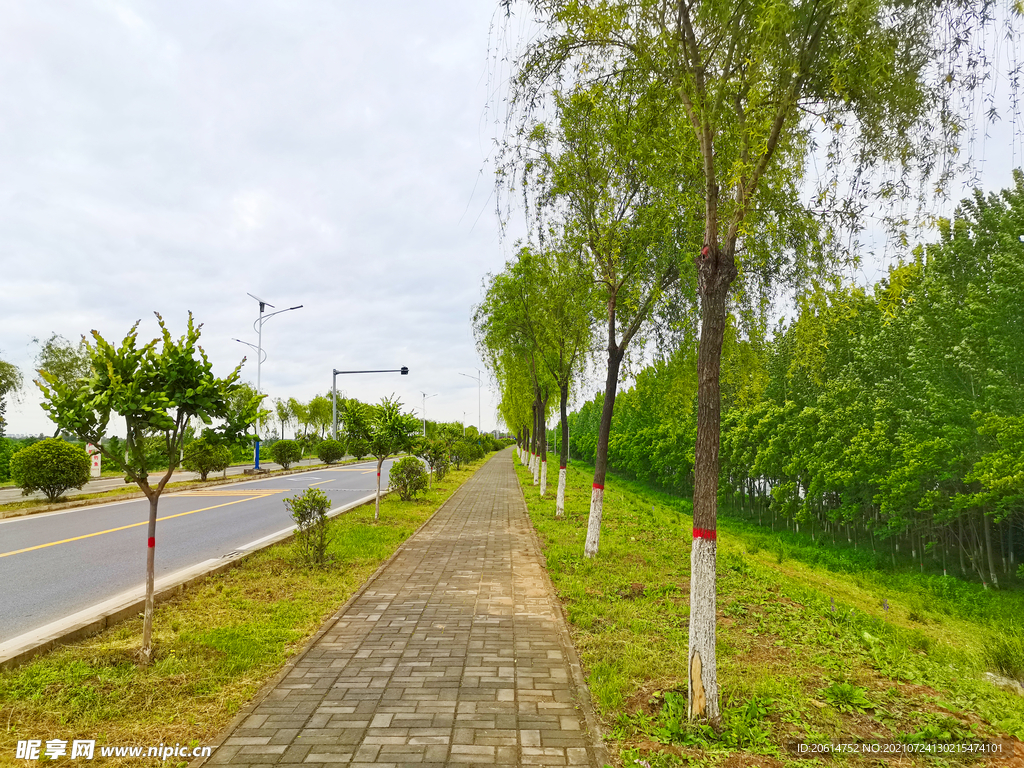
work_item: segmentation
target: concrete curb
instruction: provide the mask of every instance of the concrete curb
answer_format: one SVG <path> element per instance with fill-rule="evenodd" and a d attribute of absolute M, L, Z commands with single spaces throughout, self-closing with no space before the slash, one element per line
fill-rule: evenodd
<path fill-rule="evenodd" d="M 14 638 L 0 645 L 0 670 L 11 669 L 57 646 L 99 633 L 105 629 L 142 612 L 145 607 L 145 588 L 143 586 L 128 591 L 45 626 Z M 159 604 L 183 593 L 188 586 L 234 567 L 248 555 L 294 537 L 295 528 L 288 528 L 252 542 L 235 551 L 176 572 L 157 580 L 154 592 L 155 603 Z M 374 493 L 328 512 L 328 516 L 333 517 L 374 501 L 376 497 Z"/>
<path fill-rule="evenodd" d="M 267 697 L 274 689 L 308 653 L 334 626 L 344 615 L 351 605 L 378 579 L 380 575 L 399 555 L 410 541 L 432 522 L 436 516 L 465 486 L 464 483 L 454 490 L 420 526 L 401 543 L 392 555 L 375 570 L 367 579 L 331 617 L 327 619 L 318 631 L 312 635 L 299 652 L 293 655 L 273 677 L 265 683 L 252 699 L 240 709 L 236 715 L 224 729 L 216 743 L 212 745 L 211 757 L 241 724 Z M 206 763 L 208 757 L 201 757 L 189 763 L 189 768 L 199 768 Z M 494 454 L 473 472 L 478 471 L 499 454 Z"/>
<path fill-rule="evenodd" d="M 591 734 L 596 758 L 599 766 L 611 766 L 613 763 L 594 711 L 593 702 L 583 672 L 581 663 L 572 641 L 562 603 L 558 598 L 548 570 L 546 561 L 536 529 L 533 525 L 531 517 L 531 536 L 537 555 L 543 566 L 544 576 L 549 588 L 550 596 L 557 609 L 557 622 L 560 639 L 570 667 L 577 696 L 588 730 Z M 522 484 L 516 472 L 516 477 L 529 519 L 529 509 Z M 514 463 L 516 459 L 513 454 L 513 472 L 515 473 Z"/>

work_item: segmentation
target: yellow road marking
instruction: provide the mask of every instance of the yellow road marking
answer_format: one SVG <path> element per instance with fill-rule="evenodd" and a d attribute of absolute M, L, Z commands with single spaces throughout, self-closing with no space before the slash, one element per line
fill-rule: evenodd
<path fill-rule="evenodd" d="M 173 495 L 176 496 L 251 496 L 255 497 L 268 496 L 280 493 L 286 493 L 293 489 L 260 489 L 258 490 L 207 490 L 185 491 Z"/>
<path fill-rule="evenodd" d="M 332 480 L 325 480 L 316 483 L 310 484 L 310 487 L 316 486 L 327 482 L 332 482 Z"/>
<path fill-rule="evenodd" d="M 103 531 L 83 535 L 58 541 L 51 542 L 4 553 L 0 553 L 0 558 L 36 550 L 65 543 L 68 543 L 100 535 L 124 530 L 148 524 L 148 520 L 141 522 Z M 157 518 L 158 522 L 226 506 L 242 502 L 250 499 L 243 498 L 209 507 Z"/>

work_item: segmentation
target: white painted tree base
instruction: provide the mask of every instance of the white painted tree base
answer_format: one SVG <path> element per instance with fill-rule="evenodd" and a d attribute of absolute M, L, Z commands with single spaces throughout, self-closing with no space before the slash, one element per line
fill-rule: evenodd
<path fill-rule="evenodd" d="M 708 536 L 715 533 L 705 531 L 703 536 L 694 536 L 691 551 L 690 613 L 689 638 L 690 682 L 688 689 L 689 718 L 717 722 L 720 717 L 715 649 L 716 635 L 716 540 Z"/>
<path fill-rule="evenodd" d="M 598 552 L 599 547 L 601 519 L 603 510 L 603 499 L 604 489 L 596 486 L 592 488 L 592 495 L 588 525 L 588 529 L 585 547 L 585 556 L 589 558 L 595 557 Z"/>
<path fill-rule="evenodd" d="M 564 514 L 564 508 L 566 481 L 567 472 L 565 467 L 559 469 L 559 476 L 556 500 L 556 517 L 562 517 Z"/>
<path fill-rule="evenodd" d="M 539 457 L 536 455 L 534 455 L 531 465 L 531 469 L 533 476 L 533 485 L 538 485 L 539 481 Z"/>
<path fill-rule="evenodd" d="M 547 485 L 547 460 L 541 462 L 540 477 L 540 496 L 542 497 L 546 495 Z"/>

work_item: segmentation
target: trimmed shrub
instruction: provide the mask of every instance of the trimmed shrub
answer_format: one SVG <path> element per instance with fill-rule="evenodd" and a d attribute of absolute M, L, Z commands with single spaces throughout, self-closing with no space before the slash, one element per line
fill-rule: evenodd
<path fill-rule="evenodd" d="M 410 501 L 416 493 L 427 489 L 428 477 L 420 460 L 412 456 L 406 456 L 392 465 L 389 474 L 389 482 L 390 488 L 398 491 L 401 500 Z"/>
<path fill-rule="evenodd" d="M 24 496 L 36 491 L 42 491 L 50 502 L 57 500 L 70 488 L 81 488 L 89 481 L 91 461 L 85 450 L 57 438 L 49 438 L 27 447 L 12 455 L 10 461 L 11 476 L 16 485 L 20 486 Z"/>
<path fill-rule="evenodd" d="M 295 546 L 299 557 L 305 564 L 319 567 L 325 565 L 327 561 L 326 553 L 331 539 L 331 533 L 327 516 L 331 506 L 328 496 L 319 488 L 309 488 L 301 495 L 283 500 L 296 524 Z"/>
<path fill-rule="evenodd" d="M 343 443 L 339 441 L 331 439 L 327 439 L 320 442 L 317 448 L 317 455 L 320 460 L 327 464 L 333 464 L 345 456 L 345 448 Z"/>
<path fill-rule="evenodd" d="M 271 457 L 274 462 L 280 464 L 287 470 L 292 464 L 301 460 L 302 454 L 302 450 L 300 446 L 296 441 L 290 440 L 277 440 L 271 448 Z"/>
<path fill-rule="evenodd" d="M 204 437 L 188 443 L 184 448 L 184 457 L 182 465 L 185 470 L 199 473 L 201 480 L 205 481 L 210 472 L 219 472 L 224 470 L 231 464 L 232 452 L 228 445 L 212 443 Z"/>

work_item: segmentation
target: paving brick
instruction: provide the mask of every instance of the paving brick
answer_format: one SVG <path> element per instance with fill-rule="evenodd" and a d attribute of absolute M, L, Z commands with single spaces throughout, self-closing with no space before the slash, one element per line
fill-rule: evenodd
<path fill-rule="evenodd" d="M 375 768 L 516 765 L 596 765 L 594 744 L 576 704 L 579 700 L 562 643 L 561 610 L 551 591 L 507 450 L 482 467 L 400 551 L 313 646 L 214 753 L 209 765 L 255 766 L 275 763 L 319 767 Z"/>

